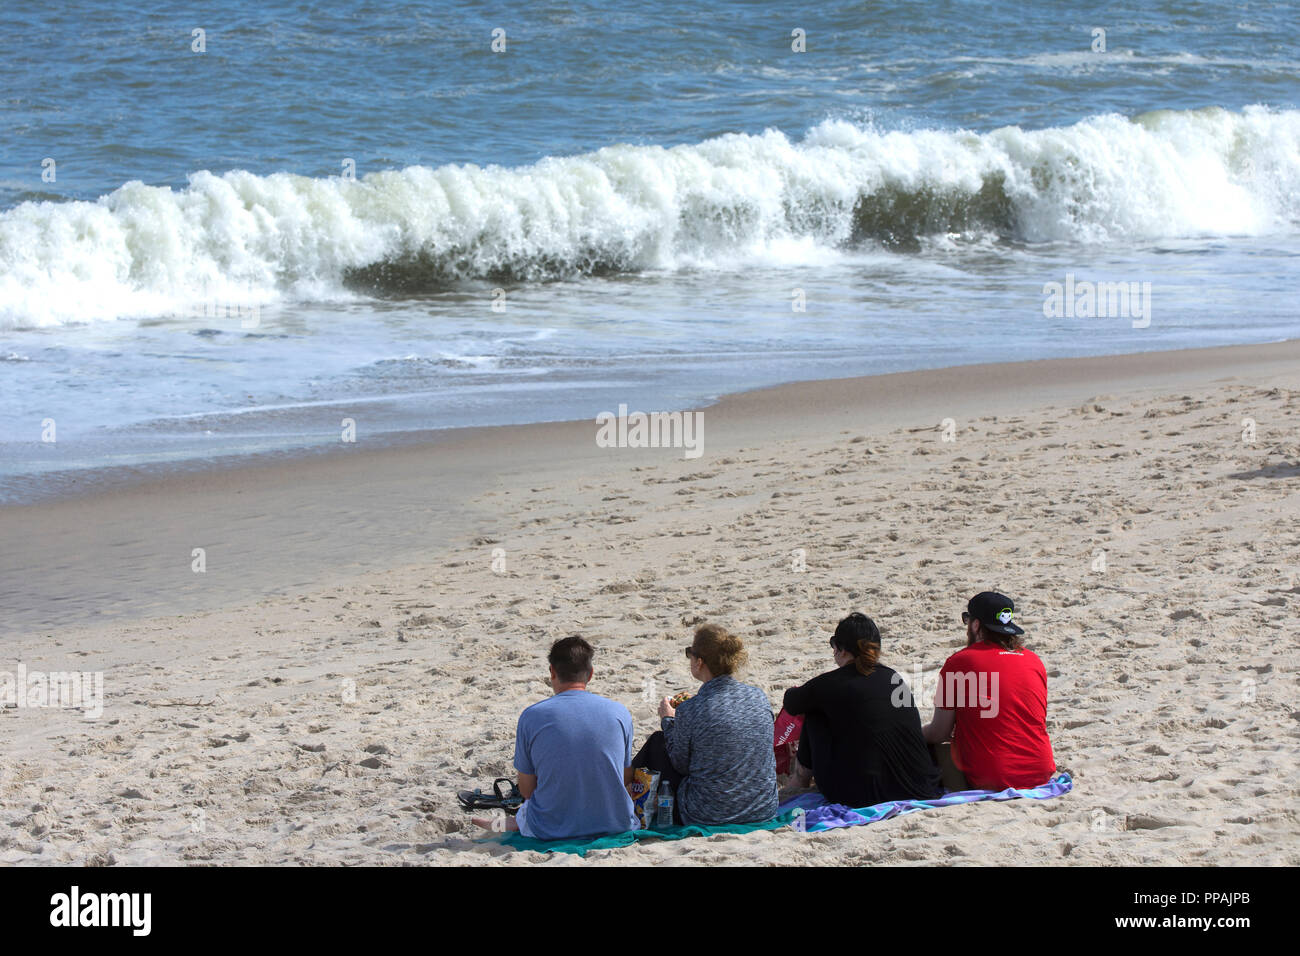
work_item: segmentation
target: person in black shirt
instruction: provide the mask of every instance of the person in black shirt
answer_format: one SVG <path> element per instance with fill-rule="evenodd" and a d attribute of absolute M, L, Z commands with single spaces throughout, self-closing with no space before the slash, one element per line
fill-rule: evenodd
<path fill-rule="evenodd" d="M 940 776 L 923 739 L 919 713 L 901 675 L 879 663 L 880 632 L 871 619 L 856 611 L 840 622 L 830 642 L 837 668 L 786 692 L 783 704 L 788 714 L 805 717 L 798 748 L 794 782 L 806 787 L 811 779 L 829 802 L 855 808 L 900 799 L 930 799 L 940 796 Z"/>

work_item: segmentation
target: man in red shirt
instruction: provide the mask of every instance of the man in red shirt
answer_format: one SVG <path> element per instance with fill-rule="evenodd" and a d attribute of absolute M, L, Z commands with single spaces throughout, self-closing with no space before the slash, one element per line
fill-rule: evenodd
<path fill-rule="evenodd" d="M 1022 629 L 1013 623 L 1014 605 L 1010 598 L 995 592 L 982 592 L 971 599 L 962 618 L 967 628 L 968 646 L 949 657 L 940 672 L 933 719 L 922 731 L 927 743 L 940 744 L 952 738 L 952 761 L 963 772 L 971 788 L 990 790 L 1034 787 L 1049 781 L 1055 771 L 1055 761 L 1045 725 L 1047 686 L 1045 667 L 1039 658 L 1021 644 Z"/>

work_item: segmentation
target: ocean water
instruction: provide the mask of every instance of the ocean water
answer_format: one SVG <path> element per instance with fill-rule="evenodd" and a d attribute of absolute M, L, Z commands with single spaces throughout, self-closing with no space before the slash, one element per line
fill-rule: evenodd
<path fill-rule="evenodd" d="M 644 411 L 695 406 L 732 391 L 789 381 L 995 361 L 1272 341 L 1300 335 L 1300 19 L 1293 3 L 1006 4 L 826 2 L 804 11 L 770 3 L 660 3 L 615 10 L 598 3 L 132 4 L 78 0 L 4 15 L 0 31 L 0 499 L 58 490 L 91 468 L 198 466 L 220 456 L 332 446 L 350 421 L 360 442 L 420 429 L 589 417 L 623 403 Z"/>

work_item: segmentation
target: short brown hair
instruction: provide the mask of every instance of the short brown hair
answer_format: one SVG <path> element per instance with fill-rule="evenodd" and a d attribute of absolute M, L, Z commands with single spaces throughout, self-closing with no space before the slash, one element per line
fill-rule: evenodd
<path fill-rule="evenodd" d="M 549 663 L 555 670 L 558 678 L 567 682 L 584 681 L 589 678 L 592 669 L 591 664 L 596 649 L 579 635 L 557 640 L 552 646 L 548 656 Z"/>
<path fill-rule="evenodd" d="M 703 624 L 695 633 L 692 649 L 714 676 L 730 675 L 745 664 L 748 656 L 740 639 L 729 632 L 722 626 L 714 624 Z"/>

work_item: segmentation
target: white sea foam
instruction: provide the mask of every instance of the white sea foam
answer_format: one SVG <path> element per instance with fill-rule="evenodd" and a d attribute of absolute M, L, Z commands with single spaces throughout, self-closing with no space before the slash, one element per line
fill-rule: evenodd
<path fill-rule="evenodd" d="M 931 130 L 896 132 L 830 119 L 795 141 L 778 132 L 730 135 L 674 148 L 622 145 L 518 168 L 451 166 L 379 172 L 357 181 L 276 175 L 194 173 L 182 191 L 130 183 L 94 202 L 26 203 L 0 214 L 0 328 L 58 325 L 123 317 L 204 313 L 204 309 L 440 289 L 461 280 L 524 281 L 616 272 L 834 263 L 856 248 L 902 247 L 932 235 L 1003 235 L 1027 241 L 1100 242 L 1178 237 L 1294 233 L 1300 217 L 1300 112 L 1252 107 L 1238 113 L 1217 109 L 1092 117 L 1068 127 L 1026 131 L 1012 126 L 983 133 Z"/>

